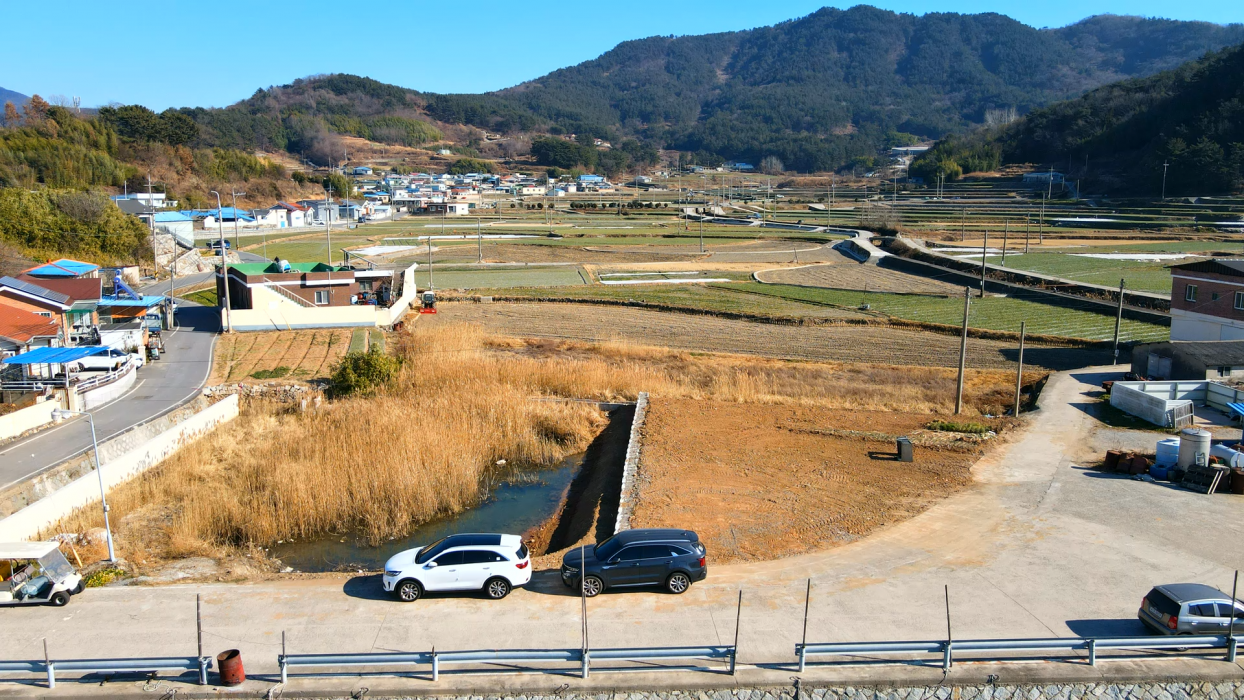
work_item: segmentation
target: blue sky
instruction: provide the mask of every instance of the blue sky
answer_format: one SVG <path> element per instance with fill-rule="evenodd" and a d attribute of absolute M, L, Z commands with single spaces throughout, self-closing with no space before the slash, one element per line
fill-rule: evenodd
<path fill-rule="evenodd" d="M 684 35 L 744 29 L 801 17 L 829 4 L 845 8 L 852 4 L 802 1 L 708 0 L 653 2 L 532 3 L 452 0 L 367 3 L 218 0 L 209 4 L 162 0 L 128 0 L 120 4 L 85 0 L 58 2 L 53 13 L 39 3 L 6 3 L 4 61 L 0 63 L 0 86 L 27 94 L 80 96 L 84 106 L 137 102 L 158 110 L 171 106 L 225 106 L 250 95 L 256 89 L 319 73 L 354 73 L 411 88 L 435 92 L 480 92 L 506 87 L 597 56 L 621 41 L 655 35 Z M 1244 21 L 1244 4 L 1238 0 L 1194 0 L 1178 3 L 1149 0 L 1090 0 L 1076 3 L 981 0 L 879 0 L 873 5 L 900 12 L 1000 12 L 1037 27 L 1059 27 L 1095 14 L 1115 13 L 1228 23 Z"/>

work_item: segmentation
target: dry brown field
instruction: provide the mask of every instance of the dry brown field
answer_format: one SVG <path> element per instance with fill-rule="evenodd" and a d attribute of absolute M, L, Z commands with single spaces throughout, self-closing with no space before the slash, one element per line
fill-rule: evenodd
<path fill-rule="evenodd" d="M 858 539 L 881 527 L 915 515 L 971 482 L 970 467 L 980 454 L 980 447 L 940 448 L 917 447 L 913 464 L 894 461 L 894 443 L 875 436 L 846 437 L 824 433 L 836 429 L 859 430 L 862 424 L 875 433 L 906 435 L 922 430 L 931 416 L 913 413 L 834 410 L 782 405 L 758 405 L 655 397 L 650 404 L 644 432 L 639 498 L 631 520 L 632 527 L 677 527 L 695 530 L 706 545 L 712 563 L 769 560 L 819 550 Z"/>
<path fill-rule="evenodd" d="M 210 384 L 254 381 L 252 373 L 286 367 L 290 370 L 281 380 L 309 380 L 326 378 L 332 367 L 349 348 L 352 329 L 318 329 L 313 330 L 257 332 L 225 334 L 220 336 L 217 342 Z"/>
<path fill-rule="evenodd" d="M 420 320 L 431 323 L 470 322 L 490 332 L 511 336 L 617 342 L 668 347 L 693 351 L 733 353 L 812 361 L 854 362 L 943 367 L 957 366 L 960 340 L 957 336 L 883 326 L 845 325 L 784 325 L 624 307 L 563 303 L 485 303 L 457 302 L 440 304 L 440 314 Z M 1046 347 L 1030 344 L 1025 356 L 1029 366 L 1058 369 L 1104 361 L 1104 352 Z M 1014 368 L 1016 348 L 1012 342 L 969 338 L 967 365 L 976 368 Z"/>
<path fill-rule="evenodd" d="M 874 265 L 862 264 L 835 251 L 837 258 L 824 264 L 761 271 L 756 274 L 759 281 L 768 283 L 883 292 L 902 292 L 922 294 L 961 295 L 963 287 Z"/>

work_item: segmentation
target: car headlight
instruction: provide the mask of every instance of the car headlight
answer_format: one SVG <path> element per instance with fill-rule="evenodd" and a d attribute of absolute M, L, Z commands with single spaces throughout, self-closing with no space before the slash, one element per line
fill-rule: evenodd
<path fill-rule="evenodd" d="M 385 576 L 390 577 L 390 578 L 399 576 L 401 572 L 399 571 L 385 571 Z"/>

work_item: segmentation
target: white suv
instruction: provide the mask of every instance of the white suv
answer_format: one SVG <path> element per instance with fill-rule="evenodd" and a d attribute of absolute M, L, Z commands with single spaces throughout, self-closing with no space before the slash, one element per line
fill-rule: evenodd
<path fill-rule="evenodd" d="M 518 535 L 490 534 L 459 534 L 446 537 L 430 545 L 401 552 L 390 558 L 384 566 L 383 588 L 405 602 L 415 602 L 427 591 L 481 590 L 491 599 L 503 599 L 512 588 L 526 584 L 531 578 L 531 565 L 528 549 Z"/>

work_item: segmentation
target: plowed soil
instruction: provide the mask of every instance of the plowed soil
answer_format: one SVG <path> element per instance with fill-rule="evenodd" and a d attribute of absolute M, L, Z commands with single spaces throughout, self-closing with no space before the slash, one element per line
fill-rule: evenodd
<path fill-rule="evenodd" d="M 790 359 L 951 367 L 958 364 L 959 337 L 883 326 L 816 326 L 784 325 L 624 307 L 562 303 L 502 303 L 486 304 L 458 302 L 440 304 L 438 317 L 428 317 L 432 323 L 464 321 L 477 324 L 490 333 L 520 337 L 552 338 L 594 341 L 617 341 L 698 351 L 748 354 Z M 1060 370 L 1104 361 L 1104 352 L 1059 348 L 1044 348 L 1030 344 L 1025 354 L 1026 366 Z M 969 337 L 967 365 L 976 368 L 1013 368 L 1016 355 L 1014 343 Z"/>
<path fill-rule="evenodd" d="M 834 428 L 903 435 L 922 429 L 931 416 L 898 413 L 835 411 L 788 406 L 729 403 L 653 397 L 644 428 L 638 503 L 632 515 L 631 527 L 676 527 L 696 530 L 715 563 L 768 560 L 813 551 L 858 539 L 881 527 L 912 517 L 971 483 L 970 467 L 979 455 L 978 449 L 917 448 L 913 464 L 894 461 L 894 443 L 875 439 L 833 436 L 817 432 Z"/>
<path fill-rule="evenodd" d="M 319 329 L 315 330 L 281 331 L 225 334 L 220 337 L 216 347 L 210 384 L 237 382 L 260 382 L 265 380 L 252 377 L 255 372 L 276 370 L 281 367 L 287 368 L 284 376 L 271 378 L 276 381 L 293 382 L 326 378 L 332 367 L 349 348 L 352 329 Z"/>

